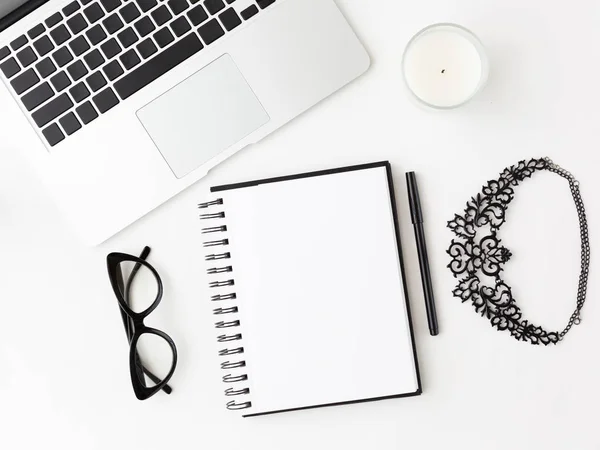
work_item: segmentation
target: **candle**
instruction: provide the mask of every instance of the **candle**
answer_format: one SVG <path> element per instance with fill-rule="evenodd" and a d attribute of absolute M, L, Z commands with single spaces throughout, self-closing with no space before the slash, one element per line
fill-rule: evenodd
<path fill-rule="evenodd" d="M 411 94 L 420 102 L 430 107 L 438 109 L 451 109 L 463 105 L 476 95 L 482 88 L 487 80 L 488 70 L 487 58 L 483 46 L 477 37 L 466 28 L 453 24 L 437 24 L 428 27 L 416 34 L 408 44 L 403 57 L 403 74 L 406 85 Z"/>

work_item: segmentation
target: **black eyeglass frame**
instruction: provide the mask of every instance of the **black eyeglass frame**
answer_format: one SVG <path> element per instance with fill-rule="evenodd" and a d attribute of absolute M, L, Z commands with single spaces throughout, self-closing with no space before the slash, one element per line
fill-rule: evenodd
<path fill-rule="evenodd" d="M 168 384 L 174 373 L 177 363 L 177 350 L 173 339 L 162 331 L 145 325 L 144 320 L 161 304 L 163 293 L 163 284 L 159 274 L 152 265 L 145 260 L 151 251 L 147 246 L 139 257 L 122 253 L 112 253 L 107 256 L 107 265 L 110 282 L 120 307 L 130 346 L 129 358 L 131 379 L 135 395 L 140 400 L 146 400 L 162 390 L 168 394 L 172 391 Z M 173 354 L 172 366 L 168 374 L 161 380 L 144 367 L 137 351 L 137 343 L 144 334 L 150 334 L 158 336 L 165 340 L 169 345 Z M 126 297 L 134 278 L 142 265 L 152 273 L 156 280 L 158 288 L 156 298 L 150 306 L 144 311 L 137 313 L 132 310 Z M 121 266 L 122 262 L 133 262 L 135 265 L 125 284 Z M 157 384 L 152 387 L 147 387 L 144 380 L 144 374 Z"/>

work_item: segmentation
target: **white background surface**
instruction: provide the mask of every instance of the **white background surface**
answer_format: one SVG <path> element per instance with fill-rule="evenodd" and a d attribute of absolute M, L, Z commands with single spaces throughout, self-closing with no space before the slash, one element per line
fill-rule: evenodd
<path fill-rule="evenodd" d="M 593 252 L 600 250 L 600 208 L 595 198 L 600 187 L 598 120 L 600 41 L 600 5 L 592 0 L 573 2 L 464 0 L 442 1 L 339 0 L 340 6 L 370 52 L 374 66 L 364 77 L 261 143 L 236 155 L 199 183 L 99 248 L 85 248 L 75 240 L 21 154 L 0 153 L 0 449 L 127 449 L 202 448 L 213 449 L 398 449 L 456 448 L 471 449 L 600 449 L 597 427 L 600 365 L 597 347 L 600 331 L 596 258 L 592 267 L 588 301 L 583 312 L 583 323 L 556 348 L 535 348 L 492 330 L 487 322 L 449 294 L 455 282 L 446 267 L 445 250 L 452 236 L 443 226 L 483 184 L 505 166 L 527 157 L 549 155 L 579 177 L 588 210 Z M 225 411 L 209 304 L 207 297 L 195 206 L 211 185 L 388 159 L 393 163 L 424 391 L 421 397 L 285 414 L 244 420 Z M 561 328 L 574 307 L 579 262 L 577 221 L 566 184 L 550 174 L 541 174 L 520 188 L 502 237 L 514 254 L 505 274 L 527 317 L 549 328 Z M 181 355 L 171 396 L 158 395 L 144 404 L 135 400 L 128 376 L 127 347 L 118 310 L 106 277 L 104 256 L 110 251 L 139 252 L 145 244 L 153 247 L 151 260 L 165 282 L 165 300 L 148 322 L 166 331 L 176 340 Z M 406 98 L 400 76 L 401 53 L 405 44 L 418 29 L 437 21 L 455 21 L 472 29 L 488 48 L 492 68 L 488 87 L 469 105 L 455 112 L 435 113 L 419 109 Z M 406 169 L 419 172 L 442 335 L 433 339 L 428 334 L 403 178 Z"/>

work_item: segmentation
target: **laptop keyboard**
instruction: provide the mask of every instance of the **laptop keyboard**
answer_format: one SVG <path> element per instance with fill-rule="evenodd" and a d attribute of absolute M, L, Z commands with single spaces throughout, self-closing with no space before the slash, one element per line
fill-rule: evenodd
<path fill-rule="evenodd" d="M 155 80 L 216 41 L 275 2 L 277 0 L 255 0 L 241 10 L 235 6 L 236 0 L 75 0 L 0 50 L 0 71 L 8 81 L 50 146 L 55 146 Z"/>

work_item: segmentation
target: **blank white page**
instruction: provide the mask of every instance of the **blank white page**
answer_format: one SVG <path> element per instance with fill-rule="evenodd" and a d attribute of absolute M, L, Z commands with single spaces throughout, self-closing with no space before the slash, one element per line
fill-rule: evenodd
<path fill-rule="evenodd" d="M 253 407 L 243 413 L 248 415 L 394 396 L 421 393 L 402 274 L 386 166 L 372 168 L 260 185 L 218 192 L 224 202 L 237 299 L 246 365 L 241 371 L 248 374 L 249 399 Z"/>

